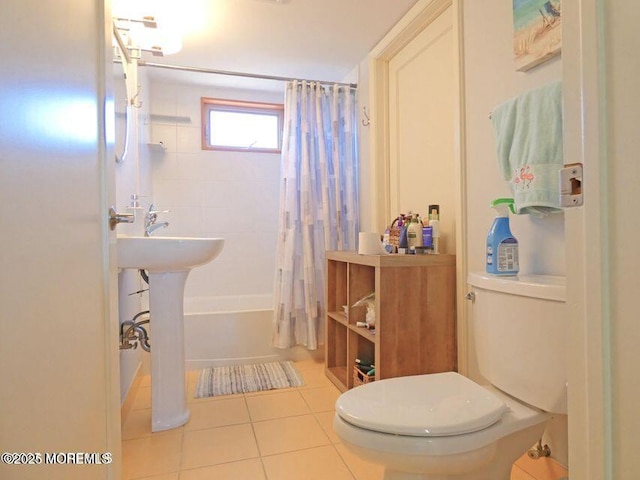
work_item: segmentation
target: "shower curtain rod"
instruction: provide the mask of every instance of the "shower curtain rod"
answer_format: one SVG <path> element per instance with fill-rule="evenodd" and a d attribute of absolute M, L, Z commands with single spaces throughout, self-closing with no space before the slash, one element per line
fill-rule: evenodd
<path fill-rule="evenodd" d="M 150 62 L 142 60 L 138 60 L 138 65 L 173 70 L 177 70 L 191 72 L 212 74 L 251 78 L 280 81 L 285 81 L 301 80 L 299 79 L 286 77 L 276 76 L 257 74 L 226 71 L 194 67 L 165 64 Z M 346 86 L 350 88 L 357 88 L 357 83 L 346 83 L 325 81 L 313 80 L 316 82 L 327 85 L 333 85 Z"/>

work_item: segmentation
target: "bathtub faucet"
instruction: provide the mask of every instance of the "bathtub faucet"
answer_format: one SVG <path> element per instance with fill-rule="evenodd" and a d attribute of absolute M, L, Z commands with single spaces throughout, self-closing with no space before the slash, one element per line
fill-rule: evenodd
<path fill-rule="evenodd" d="M 168 213 L 169 210 L 160 211 L 156 211 L 153 204 L 149 205 L 149 209 L 145 215 L 145 236 L 151 236 L 154 231 L 160 228 L 166 228 L 169 224 L 168 222 L 164 222 L 156 223 L 158 213 Z"/>

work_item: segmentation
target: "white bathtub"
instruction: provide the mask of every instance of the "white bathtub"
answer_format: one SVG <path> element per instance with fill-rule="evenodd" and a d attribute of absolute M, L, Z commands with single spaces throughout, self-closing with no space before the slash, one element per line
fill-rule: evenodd
<path fill-rule="evenodd" d="M 191 370 L 215 366 L 259 363 L 283 360 L 294 360 L 316 355 L 321 352 L 312 353 L 300 347 L 288 350 L 280 350 L 270 346 L 272 332 L 273 308 L 271 295 L 246 295 L 242 296 L 186 297 L 184 302 L 185 356 L 187 370 Z"/>

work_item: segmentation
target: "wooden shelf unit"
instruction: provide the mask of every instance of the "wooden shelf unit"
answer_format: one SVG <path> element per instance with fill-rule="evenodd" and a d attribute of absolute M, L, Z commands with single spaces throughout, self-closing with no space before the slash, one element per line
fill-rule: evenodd
<path fill-rule="evenodd" d="M 356 358 L 374 363 L 376 367 L 375 380 L 394 377 L 457 370 L 456 317 L 456 272 L 454 255 L 361 255 L 355 252 L 329 251 L 327 255 L 327 274 L 326 297 L 327 314 L 325 370 L 327 376 L 342 392 L 353 387 L 353 368 Z M 354 303 L 371 292 L 375 292 L 375 333 L 355 323 L 365 321 L 366 307 L 353 307 Z M 347 305 L 347 314 L 342 308 Z"/>

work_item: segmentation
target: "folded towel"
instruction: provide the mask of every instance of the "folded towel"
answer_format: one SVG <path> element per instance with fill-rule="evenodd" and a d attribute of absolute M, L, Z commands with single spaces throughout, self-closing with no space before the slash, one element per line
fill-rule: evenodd
<path fill-rule="evenodd" d="M 562 99 L 562 85 L 559 81 L 525 93 L 505 102 L 494 109 L 491 118 L 495 130 L 499 168 L 504 179 L 509 182 L 513 193 L 515 210 L 519 214 L 532 214 L 540 216 L 561 210 L 559 199 L 558 170 L 563 166 Z"/>

